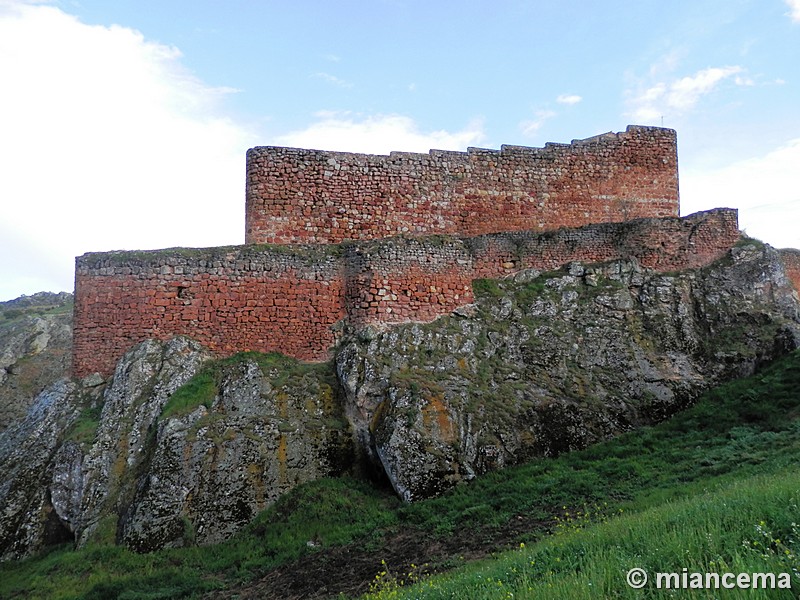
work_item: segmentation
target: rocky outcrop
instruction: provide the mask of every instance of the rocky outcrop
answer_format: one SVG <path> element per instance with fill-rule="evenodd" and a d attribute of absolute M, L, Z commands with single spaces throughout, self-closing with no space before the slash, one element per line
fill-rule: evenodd
<path fill-rule="evenodd" d="M 81 518 L 75 530 L 77 541 L 81 544 L 93 539 L 99 541 L 113 541 L 116 537 L 119 517 L 127 509 L 137 489 L 139 475 L 149 468 L 150 435 L 162 410 L 175 391 L 198 371 L 202 364 L 211 358 L 211 354 L 196 342 L 187 338 L 177 337 L 165 343 L 150 340 L 136 346 L 120 361 L 105 392 L 102 412 L 94 439 L 82 462 L 82 476 L 84 480 L 80 509 Z"/>
<path fill-rule="evenodd" d="M 0 303 L 0 433 L 13 422 L 24 418 L 38 393 L 68 374 L 72 343 L 72 294 L 62 293 L 56 294 L 43 292 L 29 296 L 23 296 L 14 300 Z"/>
<path fill-rule="evenodd" d="M 39 395 L 26 418 L 10 427 L 0 435 L 0 471 L 2 478 L 0 485 L 0 559 L 20 558 L 45 545 L 71 540 L 71 533 L 58 516 L 51 502 L 51 483 L 54 477 L 59 452 L 64 436 L 81 414 L 77 400 L 78 386 L 66 380 L 60 380 Z"/>
<path fill-rule="evenodd" d="M 0 471 L 4 475 L 0 490 L 0 505 L 5 507 L 0 523 L 0 559 L 21 558 L 49 543 L 69 541 L 115 541 L 118 517 L 135 491 L 139 470 L 146 467 L 148 433 L 170 395 L 194 374 L 210 354 L 194 342 L 183 337 L 166 343 L 146 342 L 131 350 L 118 365 L 114 376 L 108 385 L 94 375 L 79 381 L 61 380 L 40 394 L 26 418 L 8 428 L 0 437 Z"/>
<path fill-rule="evenodd" d="M 461 481 L 538 455 L 552 455 L 579 448 L 639 426 L 660 421 L 692 402 L 702 390 L 724 379 L 751 373 L 758 365 L 800 345 L 797 296 L 775 251 L 757 242 L 745 242 L 732 249 L 728 256 L 708 268 L 672 274 L 655 274 L 626 261 L 591 266 L 574 263 L 558 273 L 521 272 L 506 281 L 476 281 L 477 304 L 429 324 L 415 324 L 363 332 L 338 352 L 337 366 L 357 436 L 388 475 L 397 492 L 408 501 L 435 495 Z"/>
<path fill-rule="evenodd" d="M 202 404 L 184 414 L 163 419 L 159 424 L 147 474 L 141 479 L 138 491 L 122 523 L 121 541 L 139 551 L 197 543 L 206 544 L 222 541 L 249 522 L 255 515 L 297 484 L 321 477 L 339 474 L 352 463 L 351 435 L 338 398 L 336 382 L 331 380 L 326 366 L 301 366 L 295 360 L 272 355 L 229 361 L 217 367 L 215 378 L 216 392 L 208 407 Z"/>
<path fill-rule="evenodd" d="M 48 544 L 74 540 L 78 545 L 122 543 L 139 551 L 175 546 L 223 541 L 292 486 L 318 477 L 337 475 L 353 463 L 352 437 L 329 365 L 303 365 L 281 356 L 247 355 L 212 362 L 210 353 L 192 340 L 180 336 L 167 342 L 147 341 L 128 351 L 107 383 L 93 375 L 81 381 L 62 380 L 41 394 L 27 417 L 0 436 L 0 507 L 0 559 L 21 558 Z M 193 383 L 176 394 L 191 379 Z"/>
<path fill-rule="evenodd" d="M 276 354 L 243 353 L 220 361 L 190 338 L 143 342 L 126 353 L 108 382 L 96 374 L 81 380 L 60 380 L 38 395 L 28 415 L 0 434 L 0 559 L 21 558 L 48 544 L 60 542 L 122 544 L 140 551 L 221 541 L 233 534 L 282 494 L 302 482 L 360 467 L 362 456 L 388 477 L 398 494 L 409 501 L 436 495 L 464 480 L 536 456 L 553 456 L 665 418 L 689 404 L 706 388 L 728 378 L 746 375 L 774 357 L 800 346 L 799 300 L 776 250 L 745 240 L 708 268 L 668 274 L 650 272 L 631 259 L 596 265 L 573 263 L 555 272 L 522 271 L 505 280 L 479 280 L 474 283 L 476 302 L 428 324 L 413 323 L 347 332 L 333 363 L 307 364 Z"/>

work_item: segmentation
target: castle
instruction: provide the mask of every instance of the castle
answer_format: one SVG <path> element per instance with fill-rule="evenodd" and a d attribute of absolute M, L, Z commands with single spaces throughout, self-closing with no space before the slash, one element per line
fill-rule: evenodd
<path fill-rule="evenodd" d="M 472 280 L 501 277 L 525 268 L 555 269 L 571 261 L 598 262 L 633 257 L 646 267 L 663 272 L 703 266 L 724 255 L 740 237 L 736 210 L 718 209 L 680 218 L 676 132 L 669 129 L 629 125 L 626 131 L 537 148 L 503 146 L 501 151 L 471 148 L 466 152 L 395 153 L 381 156 L 272 147 L 253 148 L 247 152 L 246 245 L 200 249 L 177 248 L 157 251 L 90 253 L 76 258 L 73 371 L 78 378 L 96 371 L 108 375 L 127 348 L 147 338 L 165 339 L 180 334 L 191 336 L 222 356 L 244 350 L 279 351 L 303 360 L 327 361 L 346 324 L 355 326 L 432 320 L 473 301 Z"/>

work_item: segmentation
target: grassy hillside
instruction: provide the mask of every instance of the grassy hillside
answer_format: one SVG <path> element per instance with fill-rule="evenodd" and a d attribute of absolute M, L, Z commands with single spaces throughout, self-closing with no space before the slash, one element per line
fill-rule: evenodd
<path fill-rule="evenodd" d="M 116 547 L 58 548 L 36 559 L 0 566 L 0 598 L 172 598 L 201 596 L 294 597 L 355 596 L 371 590 L 372 597 L 505 598 L 661 597 L 648 587 L 645 596 L 626 587 L 625 573 L 635 566 L 651 571 L 792 572 L 800 568 L 800 507 L 800 352 L 795 352 L 753 377 L 728 384 L 706 394 L 697 405 L 661 425 L 633 432 L 586 450 L 493 473 L 436 499 L 405 506 L 381 489 L 350 479 L 323 480 L 299 487 L 257 518 L 253 525 L 227 543 L 212 547 L 168 550 L 141 556 Z M 745 591 L 747 598 L 783 596 Z M 800 578 L 792 574 L 795 590 L 800 589 Z M 424 578 L 415 588 L 409 583 Z"/>
<path fill-rule="evenodd" d="M 693 597 L 755 598 L 796 598 L 800 582 L 800 528 L 796 523 L 800 493 L 800 471 L 788 470 L 773 475 L 748 477 L 674 502 L 667 502 L 639 512 L 625 515 L 592 525 L 581 515 L 543 541 L 529 545 L 524 544 L 489 561 L 466 565 L 453 573 L 418 581 L 414 567 L 402 575 L 381 571 L 372 585 L 371 600 L 394 598 L 435 599 L 467 598 L 474 600 L 513 598 L 559 599 L 642 598 L 643 592 L 626 584 L 626 574 L 633 568 L 643 568 L 652 579 L 645 589 L 646 597 L 675 597 L 675 590 L 656 589 L 656 573 L 677 573 L 682 578 L 684 567 L 689 573 L 757 573 L 788 574 L 771 585 L 777 588 L 779 580 L 790 589 L 761 589 L 693 591 Z M 675 589 L 680 584 L 669 581 Z"/>

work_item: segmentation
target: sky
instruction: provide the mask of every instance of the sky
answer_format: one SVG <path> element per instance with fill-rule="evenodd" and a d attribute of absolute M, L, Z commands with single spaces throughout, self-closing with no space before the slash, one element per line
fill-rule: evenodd
<path fill-rule="evenodd" d="M 738 208 L 743 231 L 778 248 L 800 246 L 800 0 L 519 0 L 327 0 L 63 0 L 0 0 L 0 301 L 40 291 L 73 291 L 75 257 L 87 252 L 244 243 L 245 152 L 250 146 L 271 145 L 376 153 L 516 145 L 541 146 L 623 129 L 629 124 L 666 126 L 678 130 L 681 214 L 718 207 Z"/>

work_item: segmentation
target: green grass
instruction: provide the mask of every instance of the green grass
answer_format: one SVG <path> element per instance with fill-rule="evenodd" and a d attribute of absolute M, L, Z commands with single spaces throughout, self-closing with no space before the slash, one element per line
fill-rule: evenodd
<path fill-rule="evenodd" d="M 67 431 L 64 437 L 64 441 L 74 441 L 86 447 L 90 446 L 93 442 L 99 425 L 102 406 L 98 404 L 93 406 L 88 402 L 76 420 L 72 424 Z"/>
<path fill-rule="evenodd" d="M 518 304 L 525 306 L 529 305 L 547 291 L 547 281 L 554 278 L 562 277 L 567 274 L 566 270 L 544 271 L 532 280 L 522 284 L 513 281 L 509 282 L 496 279 L 476 279 L 472 281 L 473 292 L 477 298 L 490 300 L 509 296 L 511 289 Z"/>
<path fill-rule="evenodd" d="M 527 545 L 522 542 L 517 550 L 507 552 L 492 560 L 467 565 L 452 573 L 423 580 L 415 585 L 404 587 L 399 582 L 414 578 L 412 573 L 398 575 L 383 573 L 375 582 L 368 598 L 378 600 L 389 598 L 490 600 L 505 598 L 563 598 L 567 599 L 675 597 L 674 590 L 656 589 L 657 573 L 682 573 L 685 567 L 689 573 L 772 573 L 776 575 L 786 573 L 784 580 L 797 590 L 800 586 L 800 532 L 795 521 L 800 517 L 800 472 L 787 470 L 770 477 L 754 476 L 675 502 L 668 502 L 637 513 L 624 515 Z M 761 590 L 723 590 L 726 598 L 795 598 L 793 591 Z M 642 568 L 650 575 L 651 583 L 641 592 L 626 585 L 626 575 L 632 568 Z M 720 592 L 712 589 L 707 594 L 693 590 L 693 597 L 716 598 Z"/>
<path fill-rule="evenodd" d="M 435 523 L 444 532 L 504 523 L 517 512 L 546 519 L 548 507 L 556 506 L 554 536 L 494 560 L 466 566 L 455 573 L 423 581 L 407 590 L 397 582 L 415 578 L 413 573 L 385 573 L 376 580 L 371 598 L 549 598 L 644 597 L 625 585 L 624 574 L 636 565 L 652 572 L 680 572 L 683 567 L 700 572 L 796 572 L 800 567 L 800 473 L 795 468 L 800 452 L 800 354 L 796 352 L 757 375 L 710 391 L 693 407 L 658 426 L 633 432 L 608 442 L 549 461 L 539 460 L 507 472 L 493 473 L 446 496 L 402 509 L 408 518 L 428 527 Z M 796 597 L 791 593 L 747 591 L 746 598 Z M 792 585 L 799 590 L 800 578 L 793 576 Z M 746 597 L 733 592 L 724 597 Z M 663 597 L 651 589 L 652 597 Z"/>
<path fill-rule="evenodd" d="M 225 369 L 248 360 L 253 360 L 260 366 L 264 373 L 270 375 L 272 384 L 276 387 L 281 387 L 290 382 L 297 382 L 306 377 L 312 377 L 331 386 L 336 386 L 332 363 L 306 363 L 279 353 L 240 352 L 227 358 L 211 361 L 202 367 L 200 371 L 175 392 L 164 407 L 160 416 L 161 420 L 173 417 L 188 414 L 201 405 L 210 408 L 217 394 Z"/>
<path fill-rule="evenodd" d="M 4 308 L 0 305 L 0 323 L 6 321 L 11 322 L 24 317 L 40 317 L 50 315 L 59 315 L 68 314 L 73 311 L 73 301 L 69 300 L 63 304 L 53 305 L 43 305 L 25 306 L 18 308 Z"/>
<path fill-rule="evenodd" d="M 496 279 L 475 279 L 472 283 L 473 292 L 476 297 L 493 298 L 505 297 L 506 293 L 500 281 Z"/>
<path fill-rule="evenodd" d="M 298 488 L 258 516 L 251 525 L 230 541 L 216 546 L 167 550 L 146 554 L 137 554 L 120 547 L 91 547 L 76 551 L 61 546 L 35 559 L 0 565 L 0 598 L 76 599 L 80 598 L 131 599 L 188 597 L 229 584 L 253 579 L 270 568 L 298 558 L 316 549 L 307 544 L 310 540 L 319 548 L 347 544 L 356 539 L 365 540 L 394 523 L 398 499 L 373 489 L 363 481 L 341 478 L 316 481 Z"/>
<path fill-rule="evenodd" d="M 282 498 L 230 541 L 219 546 L 168 550 L 140 556 L 117 547 L 87 548 L 77 551 L 62 547 L 28 561 L 0 565 L 0 598 L 136 598 L 197 597 L 208 589 L 222 589 L 259 577 L 269 569 L 325 548 L 346 544 L 352 553 L 367 553 L 375 559 L 375 593 L 379 597 L 482 598 L 519 597 L 556 598 L 609 597 L 660 597 L 652 590 L 645 595 L 629 592 L 622 577 L 633 565 L 656 571 L 690 570 L 781 571 L 795 567 L 799 534 L 791 523 L 800 523 L 800 477 L 796 468 L 800 453 L 800 352 L 795 352 L 753 376 L 707 392 L 696 405 L 658 426 L 641 429 L 588 449 L 488 474 L 435 499 L 404 506 L 386 492 L 357 479 L 327 479 L 300 486 Z M 442 540 L 459 535 L 486 539 L 521 517 L 541 526 L 508 539 L 510 546 L 526 545 L 491 561 L 465 565 L 452 573 L 424 580 L 403 596 L 407 586 L 397 587 L 399 573 L 378 574 L 392 535 L 400 531 Z M 290 380 L 330 375 L 325 367 L 310 367 L 275 355 L 258 359 Z"/>
<path fill-rule="evenodd" d="M 188 414 L 201 405 L 210 408 L 218 392 L 218 386 L 221 373 L 219 362 L 215 360 L 215 364 L 205 366 L 187 382 L 175 391 L 162 410 L 160 417 L 163 421 L 169 418 Z"/>

